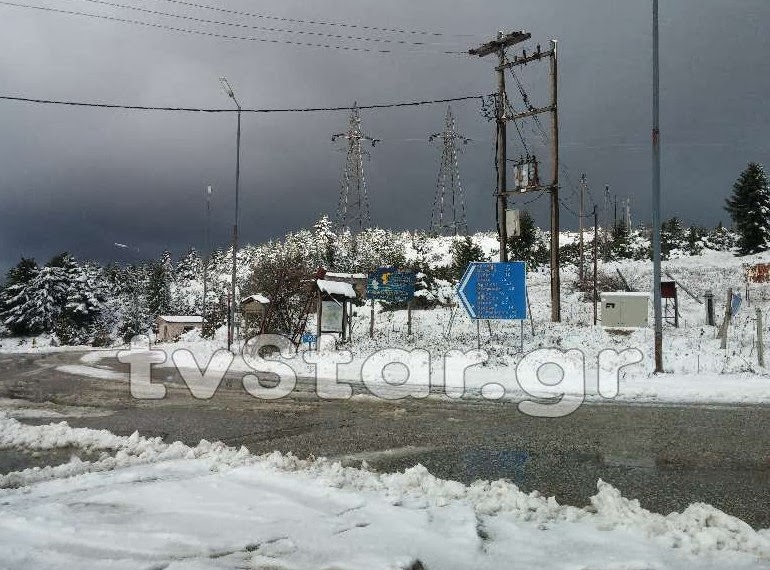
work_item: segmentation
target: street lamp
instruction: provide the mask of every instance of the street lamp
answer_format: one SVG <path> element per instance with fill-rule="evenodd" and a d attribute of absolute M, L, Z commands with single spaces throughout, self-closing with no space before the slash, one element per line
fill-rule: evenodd
<path fill-rule="evenodd" d="M 233 230 L 232 286 L 232 290 L 231 303 L 229 311 L 228 344 L 228 351 L 231 350 L 231 346 L 234 340 L 235 316 L 236 292 L 237 247 L 238 243 L 239 201 L 240 161 L 241 117 L 242 108 L 235 96 L 234 91 L 228 81 L 225 77 L 220 77 L 220 82 L 226 94 L 232 99 L 236 106 L 237 110 L 236 160 L 235 197 L 235 214 Z"/>
<path fill-rule="evenodd" d="M 652 134 L 653 150 L 653 166 L 652 193 L 653 201 L 652 224 L 653 274 L 654 338 L 655 374 L 664 372 L 663 363 L 662 305 L 661 294 L 661 226 L 660 218 L 661 202 L 661 159 L 660 136 L 660 121 L 659 50 L 659 5 L 658 0 L 653 0 L 653 130 Z"/>
<path fill-rule="evenodd" d="M 208 282 L 208 275 L 207 270 L 211 255 L 210 236 L 210 204 L 212 192 L 212 186 L 208 184 L 206 192 L 206 214 L 204 244 L 203 269 L 203 289 L 202 312 L 202 333 L 205 338 L 208 332 L 207 323 L 207 300 L 208 292 L 207 288 Z"/>

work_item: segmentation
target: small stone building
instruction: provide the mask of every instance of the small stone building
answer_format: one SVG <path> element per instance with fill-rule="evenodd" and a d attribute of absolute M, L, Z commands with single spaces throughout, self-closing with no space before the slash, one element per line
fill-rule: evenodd
<path fill-rule="evenodd" d="M 160 316 L 156 319 L 157 331 L 157 341 L 170 341 L 177 340 L 183 333 L 191 331 L 195 329 L 202 329 L 203 321 L 203 317 L 199 316 L 171 316 L 166 315 Z"/>

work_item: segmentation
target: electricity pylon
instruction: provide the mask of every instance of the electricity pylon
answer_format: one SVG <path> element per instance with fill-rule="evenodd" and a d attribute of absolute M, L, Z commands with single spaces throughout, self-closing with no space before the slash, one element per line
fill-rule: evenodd
<path fill-rule="evenodd" d="M 438 178 L 429 231 L 442 235 L 465 235 L 468 231 L 465 203 L 465 198 L 460 177 L 458 157 L 458 142 L 466 144 L 472 140 L 456 132 L 455 120 L 450 106 L 447 110 L 444 131 L 430 136 L 428 141 L 432 142 L 437 139 L 442 139 L 442 157 Z"/>
<path fill-rule="evenodd" d="M 332 142 L 344 137 L 347 142 L 347 155 L 341 183 L 341 188 L 337 213 L 337 224 L 340 232 L 347 230 L 354 232 L 359 232 L 371 224 L 368 195 L 363 165 L 363 158 L 370 155 L 362 146 L 362 141 L 368 141 L 374 147 L 379 140 L 362 133 L 360 114 L 355 102 L 350 117 L 348 130 L 343 133 L 339 133 L 332 136 Z"/>

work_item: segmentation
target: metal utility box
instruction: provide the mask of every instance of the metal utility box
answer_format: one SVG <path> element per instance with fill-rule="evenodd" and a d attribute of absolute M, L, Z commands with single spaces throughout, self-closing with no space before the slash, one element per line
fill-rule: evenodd
<path fill-rule="evenodd" d="M 607 327 L 648 327 L 648 319 L 649 293 L 629 292 L 609 292 L 601 294 L 601 312 L 602 326 Z"/>

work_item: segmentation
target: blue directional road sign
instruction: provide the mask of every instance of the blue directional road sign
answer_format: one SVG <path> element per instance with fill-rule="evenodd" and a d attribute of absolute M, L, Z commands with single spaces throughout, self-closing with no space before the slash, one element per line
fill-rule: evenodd
<path fill-rule="evenodd" d="M 367 297 L 371 299 L 376 299 L 394 303 L 410 301 L 414 296 L 416 284 L 416 274 L 413 272 L 404 272 L 398 271 L 394 268 L 382 268 L 373 272 L 368 275 L 367 289 Z"/>
<path fill-rule="evenodd" d="M 526 296 L 526 264 L 522 262 L 511 262 L 507 263 L 470 263 L 458 287 L 458 295 L 469 316 L 473 319 L 490 320 L 526 320 L 527 309 Z"/>

